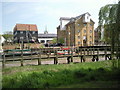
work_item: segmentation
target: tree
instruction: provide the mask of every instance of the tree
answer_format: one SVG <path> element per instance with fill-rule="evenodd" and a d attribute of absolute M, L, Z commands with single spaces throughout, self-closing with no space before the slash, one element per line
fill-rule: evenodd
<path fill-rule="evenodd" d="M 5 32 L 2 36 L 6 39 L 5 40 L 6 44 L 8 42 L 12 42 L 13 40 L 13 33 L 10 31 Z"/>
<path fill-rule="evenodd" d="M 103 25 L 104 27 L 104 29 L 105 33 L 104 31 L 105 35 L 104 33 L 105 37 L 105 41 L 110 43 L 111 45 L 111 50 L 112 48 L 111 53 L 114 54 L 115 49 L 116 51 L 116 46 L 118 49 L 120 40 L 118 39 L 120 36 L 120 2 L 117 4 L 113 4 L 105 5 L 103 8 L 102 6 L 99 12 L 99 22 L 100 29 L 101 31 Z M 118 50 L 117 50 L 118 52 L 120 51 Z"/>
<path fill-rule="evenodd" d="M 58 39 L 58 43 L 64 44 L 64 37 L 63 39 L 62 37 Z"/>
<path fill-rule="evenodd" d="M 54 38 L 52 41 L 53 44 L 56 44 L 57 42 L 57 38 Z"/>

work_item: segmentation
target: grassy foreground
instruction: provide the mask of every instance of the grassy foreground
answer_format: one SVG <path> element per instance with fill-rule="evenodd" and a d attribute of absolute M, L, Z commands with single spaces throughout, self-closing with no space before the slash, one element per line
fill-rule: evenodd
<path fill-rule="evenodd" d="M 110 60 L 108 61 L 91 62 L 72 64 L 74 63 L 68 64 L 54 65 L 50 65 L 32 66 L 15 67 L 7 68 L 3 69 L 3 81 L 2 79 L 3 88 L 78 88 L 76 87 L 81 88 L 116 88 L 120 87 L 119 83 L 120 83 L 119 79 L 120 75 L 120 69 L 118 66 L 120 62 L 120 60 Z"/>

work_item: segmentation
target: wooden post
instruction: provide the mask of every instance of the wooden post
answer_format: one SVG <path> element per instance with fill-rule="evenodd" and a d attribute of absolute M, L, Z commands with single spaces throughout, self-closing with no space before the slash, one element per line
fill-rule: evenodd
<path fill-rule="evenodd" d="M 104 50 L 105 56 L 105 60 L 107 60 L 107 46 Z"/>
<path fill-rule="evenodd" d="M 21 48 L 22 46 L 21 54 L 21 58 L 22 56 L 21 61 L 21 66 L 23 66 L 23 40 L 22 43 Z"/>
<path fill-rule="evenodd" d="M 73 62 L 73 50 L 71 48 L 71 62 Z"/>
<path fill-rule="evenodd" d="M 90 48 L 90 53 L 92 56 L 92 48 Z"/>
<path fill-rule="evenodd" d="M 5 66 L 5 52 L 3 52 L 3 56 L 2 67 L 3 69 Z"/>
<path fill-rule="evenodd" d="M 93 47 L 93 56 L 95 53 L 95 49 Z"/>
<path fill-rule="evenodd" d="M 31 61 L 33 57 L 32 56 L 32 48 L 31 51 Z"/>
<path fill-rule="evenodd" d="M 15 53 L 13 49 L 13 62 L 15 59 Z"/>
<path fill-rule="evenodd" d="M 97 56 L 96 61 L 100 60 L 99 59 L 99 47 L 97 50 Z"/>
<path fill-rule="evenodd" d="M 85 54 L 85 47 L 84 49 L 84 56 Z"/>
<path fill-rule="evenodd" d="M 39 50 L 38 55 L 38 65 L 41 65 L 41 50 Z"/>
<path fill-rule="evenodd" d="M 58 62 L 58 54 L 56 49 L 55 51 L 56 57 L 54 59 L 54 64 L 57 64 Z"/>
<path fill-rule="evenodd" d="M 81 62 L 82 64 L 83 57 L 82 55 L 81 58 Z"/>
<path fill-rule="evenodd" d="M 70 61 L 70 57 L 67 57 L 67 61 L 69 62 L 67 62 L 69 65 Z"/>
<path fill-rule="evenodd" d="M 87 48 L 87 55 L 89 55 L 89 48 Z"/>
<path fill-rule="evenodd" d="M 21 51 L 21 66 L 23 66 L 23 48 Z"/>

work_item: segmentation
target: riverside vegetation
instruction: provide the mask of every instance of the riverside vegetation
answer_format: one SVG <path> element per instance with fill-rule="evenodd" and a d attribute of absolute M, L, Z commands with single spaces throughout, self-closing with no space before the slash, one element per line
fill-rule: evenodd
<path fill-rule="evenodd" d="M 3 72 L 3 81 L 2 79 L 3 88 L 116 88 L 120 87 L 119 83 L 120 83 L 119 79 L 120 75 L 120 70 L 119 66 L 120 62 L 119 60 L 105 60 L 107 61 L 91 62 L 80 63 L 74 64 L 75 63 L 56 65 L 50 65 L 32 66 L 28 66 L 18 67 L 4 68 L 2 74 Z"/>

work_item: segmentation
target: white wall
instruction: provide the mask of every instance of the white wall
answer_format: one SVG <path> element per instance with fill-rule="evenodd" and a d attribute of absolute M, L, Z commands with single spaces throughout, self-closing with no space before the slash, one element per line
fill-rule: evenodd
<path fill-rule="evenodd" d="M 65 30 L 66 29 L 65 25 L 71 20 L 60 20 L 60 28 L 61 30 Z"/>
<path fill-rule="evenodd" d="M 89 14 L 85 14 L 83 22 L 90 22 L 90 15 Z"/>
<path fill-rule="evenodd" d="M 48 39 L 49 40 L 53 40 L 55 38 L 38 38 L 39 42 L 41 42 L 41 40 L 44 40 L 46 45 Z"/>

